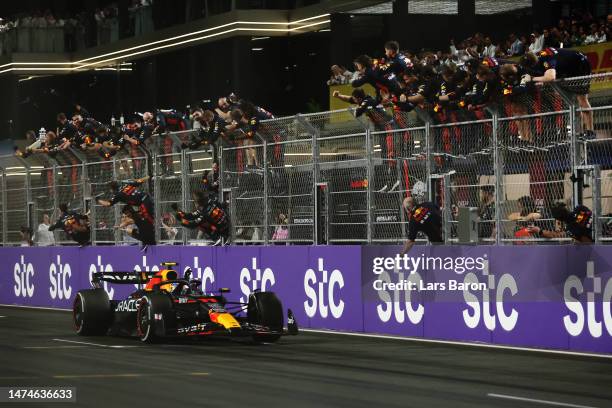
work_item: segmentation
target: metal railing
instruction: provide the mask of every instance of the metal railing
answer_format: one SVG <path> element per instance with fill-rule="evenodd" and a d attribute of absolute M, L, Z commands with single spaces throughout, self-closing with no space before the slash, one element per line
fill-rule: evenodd
<path fill-rule="evenodd" d="M 393 114 L 393 120 L 375 126 L 365 118 L 355 118 L 352 109 L 293 116 L 263 121 L 254 140 L 228 138 L 218 149 L 220 193 L 230 212 L 234 244 L 295 244 L 398 243 L 406 239 L 406 217 L 400 206 L 406 196 L 437 202 L 443 212 L 445 241 L 450 244 L 462 242 L 458 208 L 473 207 L 480 217 L 470 242 L 482 244 L 517 244 L 551 242 L 528 233 L 530 224 L 553 230 L 558 227 L 548 211 L 553 202 L 564 201 L 571 206 L 582 203 L 594 211 L 593 228 L 596 242 L 612 242 L 612 73 L 549 83 L 518 99 L 504 100 L 481 111 L 447 111 L 417 110 L 411 113 Z M 128 148 L 109 160 L 78 151 L 61 152 L 54 156 L 34 155 L 24 159 L 13 156 L 1 157 L 0 225 L 3 245 L 19 245 L 21 226 L 31 226 L 35 231 L 44 214 L 56 217 L 58 204 L 67 202 L 72 209 L 89 212 L 94 245 L 134 243 L 127 235 L 113 227 L 121 222 L 119 209 L 99 207 L 91 198 L 106 191 L 108 182 L 151 175 L 147 188 L 155 200 L 156 235 L 159 242 L 166 244 L 208 244 L 202 233 L 177 227 L 169 209 L 174 202 L 187 209 L 193 207 L 192 192 L 202 188 L 202 176 L 212 171 L 212 150 L 185 151 L 179 147 L 196 131 L 183 131 L 154 136 L 142 148 Z M 589 85 L 591 107 L 576 99 L 573 93 Z M 591 117 L 596 137 L 584 134 Z M 62 232 L 57 232 L 56 243 L 68 243 Z M 572 241 L 564 237 L 559 243 Z"/>

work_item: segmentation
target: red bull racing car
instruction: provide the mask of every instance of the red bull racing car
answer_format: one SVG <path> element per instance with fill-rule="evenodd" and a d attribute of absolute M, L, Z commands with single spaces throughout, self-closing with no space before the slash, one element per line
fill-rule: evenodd
<path fill-rule="evenodd" d="M 281 302 L 273 292 L 256 291 L 249 296 L 248 303 L 228 302 L 224 295 L 230 289 L 224 289 L 208 294 L 203 293 L 201 280 L 192 278 L 190 268 L 185 271 L 183 278 L 179 278 L 177 272 L 172 268 L 176 263 L 164 263 L 162 270 L 154 272 L 99 272 L 92 275 L 92 289 L 82 290 L 76 294 L 73 305 L 73 319 L 76 331 L 80 335 L 107 335 L 139 337 L 141 341 L 150 343 L 164 338 L 224 336 L 231 337 L 250 337 L 257 342 L 275 342 L 284 334 L 294 335 L 298 333 L 298 327 L 291 309 L 287 313 L 287 329 L 284 328 L 284 315 Z M 103 281 L 118 284 L 134 284 L 138 286 L 137 290 L 124 300 L 110 300 L 102 285 Z"/>

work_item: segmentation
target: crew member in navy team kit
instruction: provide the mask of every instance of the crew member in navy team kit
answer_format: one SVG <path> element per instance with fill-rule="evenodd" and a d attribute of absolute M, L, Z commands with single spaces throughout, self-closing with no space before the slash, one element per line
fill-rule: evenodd
<path fill-rule="evenodd" d="M 131 205 L 125 205 L 122 209 L 122 213 L 134 221 L 134 228 L 128 229 L 128 234 L 133 238 L 139 240 L 143 245 L 143 251 L 150 245 L 156 245 L 155 233 L 155 229 L 154 225 L 143 217 L 140 212 L 135 210 Z"/>
<path fill-rule="evenodd" d="M 109 182 L 109 191 L 113 194 L 110 200 L 98 198 L 97 203 L 102 206 L 109 207 L 119 203 L 123 203 L 133 207 L 139 208 L 136 213 L 141 218 L 143 222 L 154 226 L 154 204 L 149 194 L 139 189 L 142 184 L 150 178 L 148 176 L 143 178 L 135 180 L 127 181 L 120 183 L 115 181 Z M 143 235 L 148 238 L 142 242 L 144 246 L 155 244 L 155 239 L 149 239 L 145 232 Z"/>
<path fill-rule="evenodd" d="M 373 124 L 375 131 L 378 131 L 379 144 L 381 151 L 381 156 L 385 161 L 386 173 L 383 187 L 378 190 L 378 192 L 393 192 L 399 185 L 397 178 L 397 170 L 394 161 L 396 154 L 394 137 L 400 137 L 392 132 L 396 127 L 395 121 L 378 99 L 366 94 L 362 88 L 357 88 L 353 90 L 351 95 L 343 95 L 337 90 L 332 93 L 334 97 L 346 102 L 357 105 L 355 112 L 355 117 L 360 117 L 365 114 Z M 390 189 L 387 187 L 393 183 Z"/>
<path fill-rule="evenodd" d="M 403 202 L 403 208 L 407 214 L 408 222 L 408 239 L 401 252 L 401 256 L 410 251 L 415 242 L 419 232 L 425 234 L 430 243 L 443 243 L 442 230 L 442 218 L 440 209 L 436 204 L 429 202 L 424 202 L 418 205 L 413 197 L 406 197 Z"/>
<path fill-rule="evenodd" d="M 196 108 L 192 114 L 192 119 L 200 124 L 199 133 L 188 143 L 183 143 L 180 148 L 195 150 L 199 148 L 209 149 L 215 163 L 218 161 L 217 143 L 219 138 L 223 137 L 225 132 L 227 123 L 222 118 L 215 114 L 210 110 L 203 110 L 200 108 Z"/>
<path fill-rule="evenodd" d="M 230 223 L 229 218 L 222 204 L 218 202 L 216 196 L 208 192 L 198 191 L 194 193 L 194 201 L 196 205 L 196 209 L 191 213 L 180 210 L 177 204 L 173 203 L 171 207 L 175 212 L 177 220 L 185 227 L 191 229 L 199 229 L 212 240 L 216 242 L 212 245 L 223 245 L 229 243 Z"/>
<path fill-rule="evenodd" d="M 70 210 L 68 208 L 68 204 L 64 203 L 59 205 L 60 215 L 56 223 L 49 227 L 49 231 L 53 231 L 56 229 L 62 229 L 67 235 L 81 246 L 85 246 L 90 244 L 90 231 L 89 220 L 87 216 Z"/>
<path fill-rule="evenodd" d="M 560 238 L 571 237 L 575 242 L 582 243 L 593 243 L 592 218 L 592 211 L 587 207 L 583 205 L 578 205 L 570 212 L 565 203 L 560 202 L 554 204 L 551 208 L 551 214 L 555 220 L 562 224 L 554 231 L 543 229 L 537 226 L 530 227 L 529 231 L 544 238 Z"/>
<path fill-rule="evenodd" d="M 551 82 L 568 78 L 583 77 L 591 74 L 591 67 L 588 59 L 583 53 L 573 50 L 549 47 L 544 49 L 536 54 L 530 53 L 525 54 L 521 60 L 521 64 L 531 71 L 531 81 L 538 83 L 544 83 Z M 589 101 L 588 96 L 590 89 L 590 78 L 581 78 L 581 79 L 570 81 L 560 81 L 559 86 L 566 91 L 575 95 L 576 99 L 580 108 L 585 110 L 580 112 L 583 131 L 583 137 L 589 139 L 595 138 L 595 134 L 593 124 L 593 113 Z"/>

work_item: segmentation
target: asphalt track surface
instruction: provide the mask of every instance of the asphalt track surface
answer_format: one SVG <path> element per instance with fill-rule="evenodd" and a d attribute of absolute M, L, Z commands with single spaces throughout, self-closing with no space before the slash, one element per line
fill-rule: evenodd
<path fill-rule="evenodd" d="M 77 403 L 0 403 L 0 406 L 35 407 L 181 407 L 194 406 L 217 407 L 454 407 L 612 407 L 612 359 L 466 347 L 374 338 L 302 332 L 299 336 L 289 336 L 274 344 L 255 345 L 250 343 L 222 340 L 145 345 L 134 339 L 103 337 L 79 337 L 73 333 L 70 312 L 0 307 L 0 386 L 71 386 L 77 388 Z"/>

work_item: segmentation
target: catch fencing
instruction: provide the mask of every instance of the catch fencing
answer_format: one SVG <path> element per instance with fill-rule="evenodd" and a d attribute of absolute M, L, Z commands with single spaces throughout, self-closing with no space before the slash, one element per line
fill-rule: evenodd
<path fill-rule="evenodd" d="M 554 230 L 560 227 L 550 215 L 551 204 L 562 200 L 570 207 L 582 203 L 593 210 L 593 226 L 596 242 L 612 242 L 612 75 L 601 74 L 540 85 L 532 92 L 518 98 L 510 98 L 481 110 L 442 110 L 424 107 L 409 113 L 393 113 L 383 122 L 373 123 L 364 116 L 357 118 L 353 109 L 299 115 L 263 121 L 253 138 L 228 134 L 215 145 L 199 150 L 181 149 L 198 131 L 171 132 L 152 137 L 144 146 L 128 147 L 112 158 L 104 160 L 96 154 L 70 150 L 51 156 L 36 154 L 25 159 L 13 156 L 0 157 L 2 188 L 0 192 L 0 224 L 3 245 L 20 245 L 23 226 L 36 230 L 46 214 L 55 221 L 60 203 L 67 203 L 71 209 L 89 213 L 93 244 L 134 244 L 133 239 L 117 227 L 121 222 L 120 209 L 98 206 L 95 197 L 108 193 L 108 181 L 151 177 L 143 186 L 155 200 L 156 236 L 161 243 L 205 245 L 211 243 L 201 231 L 181 229 L 172 215 L 172 204 L 188 210 L 193 209 L 193 192 L 203 188 L 203 180 L 216 180 L 212 161 L 218 160 L 219 195 L 230 213 L 233 244 L 396 244 L 407 239 L 407 218 L 401 204 L 406 197 L 436 202 L 442 210 L 445 243 L 518 244 L 551 242 L 532 233 L 531 226 Z M 590 86 L 589 105 L 574 93 Z M 60 231 L 55 234 L 56 243 L 69 243 Z M 570 238 L 558 238 L 554 242 L 569 243 Z"/>

